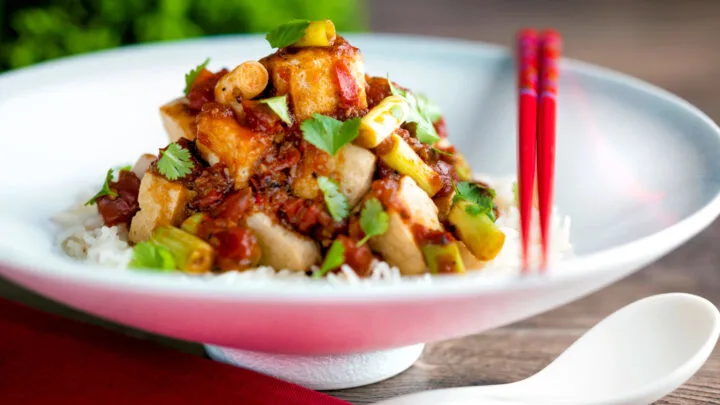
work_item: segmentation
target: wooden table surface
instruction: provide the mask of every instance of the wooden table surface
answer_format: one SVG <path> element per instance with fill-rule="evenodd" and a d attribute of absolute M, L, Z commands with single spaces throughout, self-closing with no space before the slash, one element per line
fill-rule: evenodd
<path fill-rule="evenodd" d="M 682 0 L 651 1 L 633 0 L 538 1 L 520 0 L 456 0 L 434 1 L 406 0 L 370 0 L 369 18 L 373 31 L 395 32 L 463 38 L 510 45 L 514 33 L 520 26 L 554 27 L 560 30 L 566 39 L 565 52 L 567 56 L 606 66 L 641 78 L 673 92 L 693 103 L 717 121 L 720 113 L 720 1 Z M 704 296 L 720 307 L 720 250 L 716 247 L 720 237 L 720 221 L 676 251 L 632 276 L 586 298 L 528 320 L 482 334 L 428 345 L 421 359 L 405 373 L 375 385 L 329 393 L 355 404 L 369 404 L 381 399 L 422 390 L 456 386 L 504 383 L 522 379 L 541 369 L 590 327 L 612 312 L 633 301 L 654 294 L 669 292 L 685 292 Z M 160 342 L 186 352 L 201 354 L 200 346 L 148 334 L 98 320 L 51 302 L 0 279 L 0 295 L 40 308 L 74 318 L 102 324 L 124 333 Z M 720 404 L 720 348 L 716 348 L 708 363 L 685 385 L 657 404 Z"/>

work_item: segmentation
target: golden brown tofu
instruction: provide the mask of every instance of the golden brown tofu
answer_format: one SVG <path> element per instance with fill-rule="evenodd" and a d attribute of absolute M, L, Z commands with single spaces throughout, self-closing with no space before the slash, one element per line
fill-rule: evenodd
<path fill-rule="evenodd" d="M 262 250 L 261 264 L 278 269 L 287 269 L 297 271 L 306 271 L 313 265 L 319 263 L 321 256 L 319 247 L 315 242 L 308 238 L 295 233 L 276 223 L 267 215 L 263 213 L 254 213 L 246 219 L 247 226 L 254 231 Z"/>
<path fill-rule="evenodd" d="M 188 105 L 188 100 L 185 96 L 174 100 L 160 107 L 160 113 L 164 127 L 167 133 L 170 142 L 175 142 L 184 137 L 190 140 L 194 140 L 196 136 L 195 127 L 195 115 L 190 112 Z"/>
<path fill-rule="evenodd" d="M 289 94 L 292 101 L 293 112 L 298 122 L 302 122 L 314 113 L 344 117 L 353 116 L 367 108 L 366 87 L 364 71 L 364 63 L 358 49 L 351 46 L 342 37 L 337 37 L 333 46 L 328 48 L 312 47 L 281 51 L 260 60 L 270 74 L 270 79 L 278 95 Z"/>
<path fill-rule="evenodd" d="M 129 235 L 129 240 L 135 243 L 146 240 L 150 237 L 153 230 L 159 226 L 168 225 L 178 226 L 183 220 L 185 215 L 185 206 L 189 198 L 189 190 L 179 183 L 170 182 L 160 176 L 148 170 L 143 177 L 141 182 L 138 199 L 140 210 L 132 219 Z"/>
<path fill-rule="evenodd" d="M 240 189 L 246 187 L 254 166 L 271 145 L 272 139 L 262 134 L 254 132 L 238 123 L 231 109 L 218 103 L 207 103 L 197 117 L 198 136 L 196 142 L 198 150 L 202 157 L 211 165 L 221 162 L 227 166 L 235 182 L 235 189 Z"/>
<path fill-rule="evenodd" d="M 370 243 L 372 249 L 380 253 L 385 261 L 398 268 L 403 275 L 423 274 L 427 268 L 420 246 L 416 244 L 411 224 L 418 224 L 428 229 L 437 230 L 442 229 L 438 218 L 438 211 L 432 200 L 409 176 L 405 176 L 400 180 L 400 185 L 395 198 L 403 204 L 408 217 L 404 219 L 402 214 L 393 210 L 389 210 L 389 228 L 385 234 L 371 238 Z"/>
<path fill-rule="evenodd" d="M 336 156 L 332 157 L 328 154 L 314 147 L 308 147 L 298 168 L 297 174 L 292 184 L 293 193 L 301 198 L 315 199 L 320 191 L 317 182 L 317 176 L 327 176 L 338 181 L 341 192 L 347 197 L 349 205 L 353 207 L 370 188 L 375 168 L 376 159 L 375 155 L 367 150 L 351 144 L 347 144 L 339 150 Z"/>

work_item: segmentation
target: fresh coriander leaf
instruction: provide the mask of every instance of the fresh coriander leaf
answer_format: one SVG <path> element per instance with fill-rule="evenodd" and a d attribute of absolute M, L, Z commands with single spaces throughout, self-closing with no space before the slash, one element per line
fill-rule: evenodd
<path fill-rule="evenodd" d="M 131 268 L 142 269 L 152 269 L 164 271 L 177 269 L 177 265 L 173 255 L 166 247 L 152 242 L 144 241 L 137 243 L 133 249 L 133 258 L 129 265 Z"/>
<path fill-rule="evenodd" d="M 194 82 L 202 71 L 206 68 L 210 61 L 210 58 L 206 58 L 204 62 L 197 66 L 189 72 L 185 74 L 185 79 L 186 85 L 183 93 L 187 96 Z"/>
<path fill-rule="evenodd" d="M 349 205 L 346 197 L 340 192 L 338 183 L 333 180 L 326 177 L 318 177 L 317 181 L 319 187 L 323 193 L 328 210 L 334 220 L 339 222 L 346 218 L 349 212 Z"/>
<path fill-rule="evenodd" d="M 108 195 L 117 198 L 118 194 L 110 188 L 109 184 L 113 179 L 113 169 L 109 169 L 106 175 L 105 181 L 100 191 L 99 191 L 84 204 L 86 206 L 95 204 L 96 200 L 101 197 Z"/>
<path fill-rule="evenodd" d="M 346 144 L 351 142 L 359 135 L 360 117 L 343 122 L 327 116 L 319 114 L 313 114 L 313 116 L 302 123 L 300 127 L 303 133 L 303 138 L 310 143 L 333 156 Z"/>
<path fill-rule="evenodd" d="M 126 166 L 118 167 L 113 169 L 109 169 L 106 175 L 105 181 L 100 191 L 87 201 L 84 205 L 91 205 L 95 204 L 97 199 L 103 196 L 108 196 L 117 197 L 118 195 L 115 191 L 110 188 L 110 183 L 114 181 L 116 171 L 118 173 L 122 171 L 130 171 L 132 166 Z"/>
<path fill-rule="evenodd" d="M 473 204 L 466 209 L 466 213 L 473 215 L 484 214 L 488 216 L 492 221 L 496 220 L 494 209 L 494 205 L 495 191 L 490 188 L 484 187 L 475 183 L 469 182 L 459 182 L 455 184 L 455 195 L 453 198 L 453 203 L 459 200 L 464 200 Z"/>
<path fill-rule="evenodd" d="M 336 152 L 345 145 L 353 141 L 359 134 L 361 119 L 360 117 L 357 117 L 343 122 L 340 128 L 339 134 L 335 138 Z"/>
<path fill-rule="evenodd" d="M 304 36 L 306 28 L 310 25 L 310 20 L 303 20 L 295 19 L 297 20 L 292 20 L 273 29 L 266 34 L 266 40 L 268 41 L 272 48 L 283 48 L 289 46 L 298 41 Z"/>
<path fill-rule="evenodd" d="M 286 95 L 269 98 L 259 100 L 259 103 L 267 105 L 282 121 L 291 126 L 293 122 L 290 116 L 287 100 L 287 95 Z"/>
<path fill-rule="evenodd" d="M 415 134 L 417 139 L 423 143 L 430 145 L 434 144 L 441 139 L 440 138 L 433 124 L 423 116 L 416 111 L 411 111 L 410 118 L 409 116 L 408 121 L 416 123 Z"/>
<path fill-rule="evenodd" d="M 320 269 L 314 273 L 312 277 L 317 279 L 322 277 L 330 271 L 339 267 L 344 263 L 345 259 L 345 248 L 342 242 L 338 240 L 335 240 L 328 251 L 322 264 Z"/>
<path fill-rule="evenodd" d="M 418 107 L 419 111 L 433 123 L 437 122 L 442 116 L 442 112 L 438 106 L 429 99 L 426 95 L 422 94 L 417 94 L 416 97 L 418 103 Z"/>
<path fill-rule="evenodd" d="M 169 180 L 172 181 L 182 178 L 191 173 L 195 163 L 192 161 L 190 151 L 182 147 L 176 143 L 171 143 L 165 150 L 160 152 L 160 158 L 157 163 L 157 167 L 160 173 Z"/>
<path fill-rule="evenodd" d="M 426 105 L 426 101 L 420 101 L 416 96 L 409 92 L 404 90 L 395 88 L 388 76 L 388 82 L 391 93 L 404 99 L 410 107 L 410 113 L 405 121 L 415 123 L 415 135 L 418 140 L 426 144 L 431 145 L 440 140 L 440 138 L 430 118 L 427 116 L 428 112 Z"/>
<path fill-rule="evenodd" d="M 364 206 L 361 212 L 359 221 L 361 228 L 365 234 L 365 236 L 356 246 L 360 246 L 367 242 L 371 237 L 384 234 L 388 230 L 389 224 L 389 216 L 384 210 L 382 205 L 377 198 L 371 198 L 365 202 Z"/>

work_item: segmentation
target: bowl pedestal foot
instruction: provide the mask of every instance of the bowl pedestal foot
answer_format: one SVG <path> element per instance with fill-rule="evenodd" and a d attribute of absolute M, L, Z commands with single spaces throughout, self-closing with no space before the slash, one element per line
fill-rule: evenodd
<path fill-rule="evenodd" d="M 217 361 L 252 370 L 315 390 L 326 390 L 345 389 L 375 383 L 396 375 L 406 370 L 420 357 L 425 344 L 420 344 L 392 349 L 372 352 L 351 354 L 307 356 L 264 353 L 205 344 L 205 349 L 210 358 Z"/>

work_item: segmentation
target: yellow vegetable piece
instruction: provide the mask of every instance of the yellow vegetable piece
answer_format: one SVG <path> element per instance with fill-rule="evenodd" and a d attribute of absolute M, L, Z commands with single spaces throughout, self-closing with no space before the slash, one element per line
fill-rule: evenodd
<path fill-rule="evenodd" d="M 197 235 L 199 230 L 200 225 L 209 217 L 206 213 L 199 212 L 190 216 L 183 221 L 180 227 L 182 230 L 193 235 Z"/>
<path fill-rule="evenodd" d="M 355 143 L 366 148 L 374 148 L 394 132 L 407 118 L 410 112 L 409 106 L 405 100 L 398 96 L 390 96 L 384 99 L 364 116 L 361 121 L 359 136 L 356 138 Z"/>
<path fill-rule="evenodd" d="M 177 263 L 179 269 L 191 273 L 204 273 L 210 271 L 214 260 L 214 250 L 208 243 L 197 237 L 187 232 L 172 226 L 162 226 L 155 229 L 152 234 L 150 241 L 154 242 L 168 249 L 173 255 Z"/>
<path fill-rule="evenodd" d="M 384 142 L 389 142 L 389 145 L 382 144 L 375 150 L 382 161 L 392 168 L 405 175 L 409 176 L 431 197 L 435 195 L 443 186 L 440 175 L 427 165 L 403 139 L 398 135 L 394 133 Z"/>
<path fill-rule="evenodd" d="M 465 267 L 457 242 L 451 242 L 444 245 L 436 244 L 427 244 L 422 247 L 422 251 L 429 270 L 431 274 L 446 273 L 465 273 Z"/>
<path fill-rule="evenodd" d="M 473 204 L 466 201 L 458 201 L 454 205 L 447 220 L 454 226 L 458 237 L 479 260 L 486 261 L 494 259 L 500 253 L 505 241 L 505 235 L 486 214 L 481 213 L 475 214 L 471 214 L 467 212 L 467 208 Z"/>
<path fill-rule="evenodd" d="M 298 41 L 291 46 L 296 47 L 327 47 L 332 46 L 336 37 L 336 32 L 334 24 L 331 20 L 312 21 L 305 30 L 304 36 Z"/>

